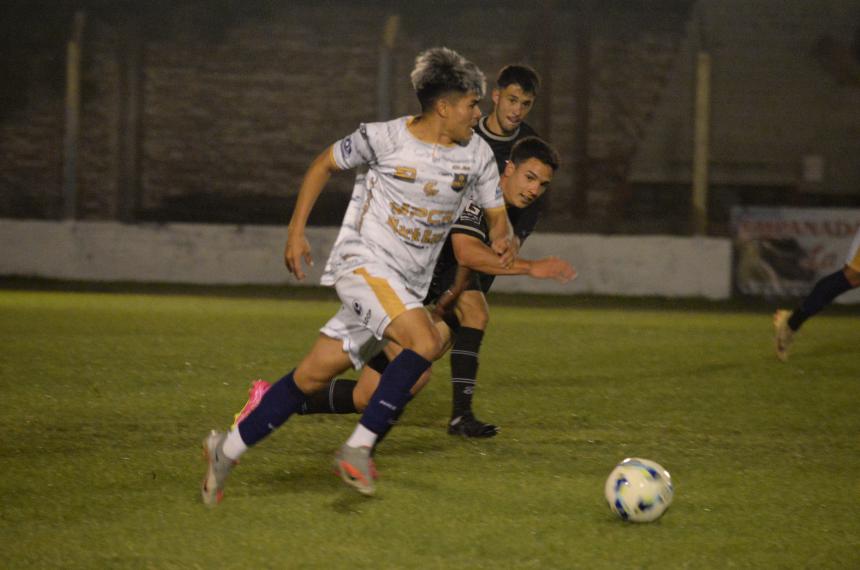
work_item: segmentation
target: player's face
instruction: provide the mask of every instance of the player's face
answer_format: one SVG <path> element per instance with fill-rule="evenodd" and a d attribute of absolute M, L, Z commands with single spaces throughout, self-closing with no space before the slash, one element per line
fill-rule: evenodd
<path fill-rule="evenodd" d="M 519 84 L 511 84 L 502 89 L 494 89 L 492 96 L 494 107 L 493 111 L 500 126 L 505 133 L 514 132 L 528 115 L 533 106 L 535 98 L 535 94 L 525 92 Z"/>
<path fill-rule="evenodd" d="M 509 161 L 505 168 L 506 179 L 502 185 L 505 202 L 512 207 L 523 208 L 529 205 L 539 198 L 548 188 L 554 173 L 552 167 L 536 158 L 530 158 L 517 165 Z"/>
<path fill-rule="evenodd" d="M 446 99 L 445 127 L 448 134 L 453 140 L 460 143 L 467 143 L 473 134 L 473 129 L 481 115 L 481 111 L 478 105 L 481 99 L 476 93 L 470 93 L 460 96 L 454 95 Z"/>

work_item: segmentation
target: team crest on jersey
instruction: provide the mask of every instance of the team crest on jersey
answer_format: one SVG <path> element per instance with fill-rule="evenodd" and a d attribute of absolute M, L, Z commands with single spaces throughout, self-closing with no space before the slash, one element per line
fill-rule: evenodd
<path fill-rule="evenodd" d="M 468 179 L 468 175 L 464 174 L 454 174 L 454 179 L 451 185 L 452 190 L 456 192 L 462 191 L 466 186 Z"/>
<path fill-rule="evenodd" d="M 435 196 L 439 191 L 437 187 L 435 182 L 431 181 L 426 183 L 423 189 L 424 193 L 429 197 Z"/>
<path fill-rule="evenodd" d="M 396 179 L 407 182 L 414 182 L 417 177 L 417 170 L 412 167 L 397 166 L 399 167 L 395 167 L 395 171 L 393 175 Z"/>

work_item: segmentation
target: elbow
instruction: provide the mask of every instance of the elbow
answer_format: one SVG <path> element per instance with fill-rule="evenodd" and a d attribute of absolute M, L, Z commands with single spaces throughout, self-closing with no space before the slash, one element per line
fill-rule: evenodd
<path fill-rule="evenodd" d="M 481 271 L 480 264 L 478 260 L 472 257 L 468 256 L 457 256 L 457 263 L 462 267 L 475 271 Z"/>

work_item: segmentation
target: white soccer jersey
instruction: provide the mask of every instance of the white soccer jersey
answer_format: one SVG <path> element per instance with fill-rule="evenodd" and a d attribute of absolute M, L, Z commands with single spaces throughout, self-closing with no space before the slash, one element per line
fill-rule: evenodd
<path fill-rule="evenodd" d="M 451 227 L 471 198 L 483 208 L 504 207 L 494 155 L 484 140 L 474 135 L 466 145 L 440 146 L 418 140 L 407 130 L 408 116 L 386 122 L 362 124 L 358 130 L 333 145 L 335 163 L 344 170 L 363 165 L 369 166 L 364 185 L 357 184 L 339 234 L 326 265 L 321 283 L 330 286 L 343 274 L 370 262 L 382 263 L 401 276 L 405 285 L 423 298 L 428 289 L 437 257 Z"/>

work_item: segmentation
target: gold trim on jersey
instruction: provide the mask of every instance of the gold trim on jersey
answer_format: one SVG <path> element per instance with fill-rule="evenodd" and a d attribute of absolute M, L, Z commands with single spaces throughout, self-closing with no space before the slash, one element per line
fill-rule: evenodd
<path fill-rule="evenodd" d="M 407 182 L 414 182 L 417 177 L 417 171 L 414 167 L 396 166 L 393 175 L 393 177 L 399 180 Z"/>
<path fill-rule="evenodd" d="M 379 301 L 383 309 L 391 320 L 395 318 L 407 310 L 402 301 L 387 281 L 383 278 L 373 276 L 369 274 L 365 268 L 361 267 L 352 272 L 364 278 Z"/>

